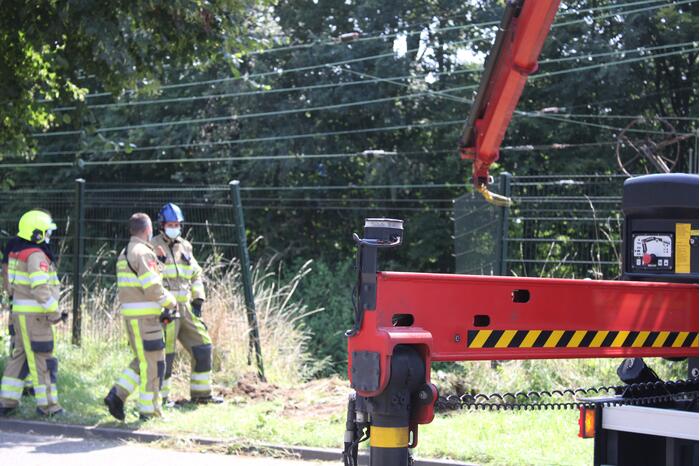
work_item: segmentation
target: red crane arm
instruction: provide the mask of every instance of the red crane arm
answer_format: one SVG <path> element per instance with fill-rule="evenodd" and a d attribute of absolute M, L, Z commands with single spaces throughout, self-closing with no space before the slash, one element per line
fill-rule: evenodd
<path fill-rule="evenodd" d="M 491 200 L 486 188 L 489 177 L 489 167 L 499 158 L 499 149 L 526 82 L 528 76 L 537 70 L 537 61 L 561 0 L 521 0 L 508 2 L 494 45 L 486 62 L 484 73 L 468 119 L 459 142 L 459 147 L 462 158 L 473 160 L 473 184 L 487 199 Z"/>

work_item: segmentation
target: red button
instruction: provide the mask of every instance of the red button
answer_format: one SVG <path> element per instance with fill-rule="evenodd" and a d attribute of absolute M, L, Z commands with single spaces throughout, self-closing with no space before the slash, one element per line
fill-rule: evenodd
<path fill-rule="evenodd" d="M 652 260 L 652 255 L 647 253 L 648 254 L 644 254 L 642 260 L 643 264 L 646 265 L 650 264 Z"/>

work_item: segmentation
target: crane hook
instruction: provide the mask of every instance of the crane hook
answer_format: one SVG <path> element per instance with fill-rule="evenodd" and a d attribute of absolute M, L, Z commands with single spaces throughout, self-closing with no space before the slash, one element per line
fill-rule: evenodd
<path fill-rule="evenodd" d="M 494 193 L 489 190 L 486 184 L 481 183 L 474 187 L 484 198 L 489 204 L 499 207 L 510 207 L 513 203 L 511 198 Z"/>

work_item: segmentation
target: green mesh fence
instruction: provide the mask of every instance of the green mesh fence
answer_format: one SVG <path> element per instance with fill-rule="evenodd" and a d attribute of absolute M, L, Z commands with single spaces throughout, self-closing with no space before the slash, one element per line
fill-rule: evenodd
<path fill-rule="evenodd" d="M 129 240 L 127 221 L 134 212 L 146 212 L 155 223 L 159 209 L 167 202 L 174 202 L 181 207 L 186 218 L 183 235 L 192 242 L 196 258 L 203 263 L 211 258 L 219 262 L 228 262 L 237 256 L 234 217 L 229 185 L 211 186 L 168 186 L 111 184 L 107 183 L 93 184 L 87 182 L 85 186 L 83 202 L 83 232 L 84 252 L 81 263 L 82 319 L 81 332 L 84 339 L 100 338 L 115 344 L 125 345 L 117 310 L 116 289 L 116 259 Z M 75 253 L 75 235 L 79 208 L 76 183 L 45 189 L 18 189 L 0 192 L 0 202 L 3 207 L 0 219 L 0 246 L 17 233 L 18 220 L 24 212 L 33 208 L 42 208 L 50 211 L 59 229 L 52 238 L 53 249 L 57 252 L 59 275 L 63 282 L 61 308 L 70 312 L 73 304 Z M 68 325 L 57 326 L 61 338 L 67 338 L 71 330 Z M 8 318 L 8 313 L 0 313 L 0 325 L 4 327 Z"/>
<path fill-rule="evenodd" d="M 479 195 L 467 194 L 455 200 L 455 272 L 464 274 L 610 279 L 616 278 L 620 272 L 620 236 L 623 220 L 621 209 L 622 188 L 625 177 L 616 175 L 579 175 L 562 177 L 511 177 L 507 186 L 514 203 L 508 208 L 490 206 Z"/>

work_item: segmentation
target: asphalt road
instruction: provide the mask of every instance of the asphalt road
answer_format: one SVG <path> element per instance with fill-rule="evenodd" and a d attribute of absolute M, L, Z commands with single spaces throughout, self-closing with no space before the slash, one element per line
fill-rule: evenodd
<path fill-rule="evenodd" d="M 222 465 L 231 466 L 305 466 L 330 464 L 266 458 L 233 456 L 220 454 L 181 452 L 135 444 L 96 439 L 83 439 L 0 432 L 0 457 L 2 465 L 29 466 L 150 466 L 158 465 L 177 466 L 190 466 L 197 465 L 218 466 Z"/>

